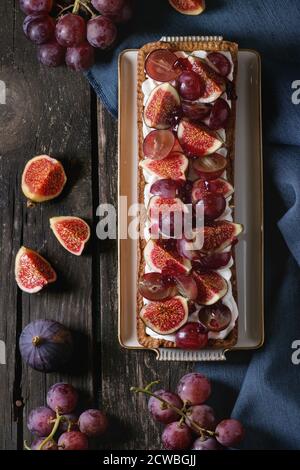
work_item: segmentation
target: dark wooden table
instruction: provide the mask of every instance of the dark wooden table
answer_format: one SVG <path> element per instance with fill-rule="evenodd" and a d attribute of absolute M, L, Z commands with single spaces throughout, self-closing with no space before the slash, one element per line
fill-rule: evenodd
<path fill-rule="evenodd" d="M 53 70 L 42 67 L 37 63 L 35 47 L 26 40 L 22 32 L 23 15 L 19 10 L 17 0 L 0 1 L 1 34 L 0 41 L 0 79 L 6 84 L 6 104 L 0 104 L 0 218 L 1 236 L 0 281 L 0 339 L 6 343 L 7 365 L 0 365 L 0 449 L 22 449 L 24 439 L 30 440 L 25 421 L 30 410 L 45 403 L 45 396 L 49 386 L 59 381 L 70 382 L 81 390 L 84 403 L 105 409 L 111 417 L 111 432 L 99 445 L 107 449 L 160 449 L 160 428 L 149 419 L 144 396 L 133 396 L 129 389 L 131 385 L 142 384 L 161 378 L 165 387 L 174 386 L 181 375 L 192 368 L 192 364 L 178 364 L 172 368 L 166 363 L 158 363 L 152 352 L 126 351 L 119 346 L 117 335 L 118 314 L 117 241 L 102 242 L 97 239 L 95 229 L 97 223 L 96 210 L 99 203 L 106 202 L 117 205 L 117 123 L 105 110 L 82 75 L 73 73 L 63 68 Z M 27 367 L 21 361 L 18 348 L 18 338 L 21 331 L 30 321 L 41 318 L 57 319 L 75 331 L 80 345 L 69 374 L 42 374 Z M 56 157 L 64 163 L 68 177 L 67 188 L 59 199 L 28 209 L 20 185 L 21 176 L 26 160 L 43 152 Z M 48 258 L 58 272 L 59 282 L 39 294 L 29 295 L 18 290 L 14 277 L 14 260 L 19 247 L 23 244 L 40 252 Z M 49 218 L 58 215 L 77 215 L 89 221 L 93 228 L 93 236 L 86 253 L 80 258 L 71 255 L 60 246 L 49 228 Z"/>

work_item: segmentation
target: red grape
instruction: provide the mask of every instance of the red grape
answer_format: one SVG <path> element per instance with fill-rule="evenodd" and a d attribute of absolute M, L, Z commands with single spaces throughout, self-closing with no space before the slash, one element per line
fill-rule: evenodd
<path fill-rule="evenodd" d="M 62 432 L 66 432 L 69 430 L 75 431 L 79 430 L 78 425 L 78 417 L 77 415 L 72 413 L 73 414 L 67 414 L 63 415 L 59 425 L 59 431 Z"/>
<path fill-rule="evenodd" d="M 106 16 L 112 15 L 118 15 L 124 6 L 125 0 L 92 0 L 92 3 L 93 7 L 103 15 L 108 15 Z"/>
<path fill-rule="evenodd" d="M 225 170 L 227 165 L 227 161 L 226 158 L 219 154 L 215 153 L 208 156 L 198 158 L 193 161 L 193 168 L 199 176 L 206 178 L 208 180 L 217 178 L 221 176 Z"/>
<path fill-rule="evenodd" d="M 215 66 L 221 76 L 228 76 L 230 72 L 232 67 L 230 62 L 225 55 L 222 54 L 217 52 L 213 52 L 208 54 L 208 58 L 211 63 Z"/>
<path fill-rule="evenodd" d="M 154 195 L 160 196 L 163 198 L 176 198 L 180 195 L 180 191 L 182 187 L 183 183 L 183 182 L 179 180 L 163 179 L 157 181 L 153 183 L 150 189 L 150 193 Z"/>
<path fill-rule="evenodd" d="M 63 64 L 65 59 L 65 52 L 66 52 L 64 48 L 58 44 L 56 40 L 54 40 L 48 43 L 43 44 L 38 47 L 38 54 L 37 54 L 39 62 L 44 65 L 51 67 L 55 67 L 59 66 Z"/>
<path fill-rule="evenodd" d="M 216 428 L 216 421 L 214 411 L 210 406 L 202 404 L 204 405 L 198 405 L 190 407 L 187 412 L 187 416 L 186 423 L 192 430 L 197 431 L 197 429 L 193 427 L 192 421 L 199 425 L 202 428 L 212 431 Z"/>
<path fill-rule="evenodd" d="M 139 282 L 139 286 L 138 286 L 140 294 L 145 298 L 149 300 L 154 301 L 164 300 L 170 298 L 176 294 L 176 288 L 170 283 L 166 282 L 165 278 L 161 274 L 157 273 L 145 273 Z"/>
<path fill-rule="evenodd" d="M 102 49 L 106 49 L 112 46 L 116 40 L 117 34 L 117 29 L 114 23 L 108 18 L 104 16 L 97 16 L 97 17 L 90 19 L 87 24 L 87 40 L 93 47 Z"/>
<path fill-rule="evenodd" d="M 81 432 L 77 431 L 69 431 L 71 432 L 66 432 L 61 435 L 58 441 L 59 450 L 88 450 L 88 439 L 86 435 Z"/>
<path fill-rule="evenodd" d="M 215 270 L 226 267 L 228 264 L 232 256 L 231 252 L 227 252 L 219 253 L 214 253 L 210 255 L 206 256 L 207 255 L 201 256 L 196 260 L 194 262 L 194 268 L 197 269 L 211 270 Z"/>
<path fill-rule="evenodd" d="M 162 443 L 165 449 L 170 450 L 183 450 L 187 449 L 191 446 L 192 442 L 192 434 L 189 428 L 186 424 L 178 422 L 172 422 L 166 426 L 163 432 L 162 437 Z"/>
<path fill-rule="evenodd" d="M 26 36 L 33 42 L 37 44 L 42 44 L 48 42 L 54 36 L 55 26 L 54 20 L 48 15 L 45 13 L 36 13 L 26 17 L 23 23 L 23 30 Z"/>
<path fill-rule="evenodd" d="M 196 300 L 198 296 L 198 289 L 197 284 L 194 278 L 190 275 L 181 274 L 183 275 L 179 275 L 175 276 L 175 280 L 179 293 L 190 300 Z"/>
<path fill-rule="evenodd" d="M 177 86 L 179 93 L 181 97 L 187 100 L 193 101 L 198 99 L 203 94 L 205 90 L 205 86 L 202 81 L 198 74 L 192 71 L 183 71 L 177 79 Z"/>
<path fill-rule="evenodd" d="M 65 414 L 70 413 L 76 408 L 78 400 L 78 394 L 76 390 L 72 385 L 64 383 L 57 383 L 50 388 L 47 395 L 47 403 L 50 408 L 55 411 L 57 410 L 61 413 Z"/>
<path fill-rule="evenodd" d="M 208 337 L 206 329 L 199 323 L 193 322 L 188 322 L 181 328 L 177 331 L 175 339 L 176 347 L 183 349 L 191 350 L 195 350 L 202 349 L 206 347 L 208 342 Z"/>
<path fill-rule="evenodd" d="M 210 104 L 206 104 L 195 102 L 186 101 L 182 100 L 181 105 L 182 103 L 182 107 L 183 115 L 188 118 L 195 121 L 201 121 L 207 117 L 210 113 L 212 108 Z"/>
<path fill-rule="evenodd" d="M 41 443 L 47 438 L 45 437 L 42 437 L 35 439 L 31 445 L 31 450 L 53 451 L 54 451 L 58 450 L 58 446 L 56 442 L 52 439 L 47 442 L 40 450 L 40 447 Z"/>
<path fill-rule="evenodd" d="M 74 47 L 78 46 L 83 43 L 86 39 L 86 25 L 85 21 L 81 16 L 71 13 L 67 13 L 58 20 L 56 26 L 56 38 L 59 44 L 64 47 Z"/>
<path fill-rule="evenodd" d="M 46 436 L 50 434 L 54 425 L 55 424 L 50 421 L 55 420 L 56 416 L 55 412 L 51 409 L 47 407 L 42 406 L 35 409 L 30 412 L 28 417 L 27 424 L 28 429 L 31 433 L 41 437 Z"/>
<path fill-rule="evenodd" d="M 33 13 L 44 12 L 50 12 L 53 6 L 53 0 L 21 0 L 19 1 L 21 10 L 27 15 L 29 15 Z"/>
<path fill-rule="evenodd" d="M 197 240 L 188 240 L 184 238 L 177 240 L 177 250 L 180 255 L 185 258 L 194 261 L 194 260 L 198 260 L 201 255 L 198 250 L 195 249 L 195 241 Z"/>
<path fill-rule="evenodd" d="M 201 198 L 204 206 L 204 214 L 205 218 L 210 220 L 214 220 L 221 216 L 225 210 L 226 206 L 226 200 L 222 195 L 210 193 Z"/>
<path fill-rule="evenodd" d="M 176 421 L 179 417 L 175 410 L 173 410 L 170 408 L 166 408 L 159 400 L 154 397 L 150 397 L 148 404 L 148 409 L 154 420 L 166 424 Z M 171 392 L 163 390 L 157 390 L 155 394 L 179 409 L 183 408 L 183 404 L 180 398 L 175 394 Z"/>
<path fill-rule="evenodd" d="M 226 128 L 230 114 L 231 110 L 228 104 L 224 99 L 220 98 L 213 105 L 209 119 L 208 126 L 211 130 L 217 130 L 222 128 Z"/>
<path fill-rule="evenodd" d="M 192 447 L 192 450 L 220 450 L 220 447 L 217 442 L 214 438 L 209 438 L 203 441 L 201 438 L 198 438 L 194 443 Z"/>
<path fill-rule="evenodd" d="M 211 384 L 208 378 L 201 374 L 196 372 L 187 374 L 181 378 L 178 385 L 177 392 L 180 397 L 183 401 L 188 401 L 192 405 L 199 405 L 205 402 L 209 397 L 211 393 Z"/>
<path fill-rule="evenodd" d="M 178 74 L 175 68 L 174 69 L 174 64 L 177 60 L 177 56 L 170 51 L 166 49 L 157 49 L 149 54 L 146 60 L 145 65 L 145 69 L 148 76 L 154 80 L 161 82 L 166 82 L 174 80 Z"/>
<path fill-rule="evenodd" d="M 150 158 L 154 160 L 161 160 L 168 156 L 174 147 L 175 141 L 175 137 L 173 133 L 169 130 L 153 130 L 145 137 L 143 145 L 143 153 L 146 158 Z"/>
<path fill-rule="evenodd" d="M 208 306 L 203 308 L 199 311 L 199 320 L 209 331 L 218 332 L 222 331 L 228 327 L 230 323 L 232 318 L 232 314 L 229 308 L 221 303 L 219 303 L 212 306 Z"/>
<path fill-rule="evenodd" d="M 109 14 L 108 16 L 113 22 L 118 24 L 121 23 L 125 23 L 129 21 L 132 17 L 133 15 L 133 10 L 132 5 L 130 1 L 126 0 L 123 6 L 119 11 L 118 13 L 114 14 Z"/>
<path fill-rule="evenodd" d="M 102 411 L 95 409 L 88 409 L 81 414 L 79 418 L 79 427 L 80 431 L 89 437 L 95 437 L 104 434 L 108 427 L 108 420 L 106 415 Z"/>
<path fill-rule="evenodd" d="M 238 420 L 232 419 L 227 419 L 222 421 L 217 425 L 216 430 L 217 435 L 216 436 L 217 441 L 222 445 L 226 447 L 230 447 L 234 446 L 238 444 L 243 440 L 245 435 L 245 431 L 242 425 Z"/>
<path fill-rule="evenodd" d="M 88 70 L 94 63 L 94 50 L 92 46 L 88 43 L 84 43 L 77 47 L 71 47 L 67 49 L 66 56 L 65 60 L 68 67 L 76 71 L 81 71 Z"/>

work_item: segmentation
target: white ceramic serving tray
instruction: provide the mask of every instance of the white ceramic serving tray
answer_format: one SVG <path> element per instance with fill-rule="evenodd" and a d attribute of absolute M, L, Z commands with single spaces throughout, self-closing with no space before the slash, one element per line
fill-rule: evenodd
<path fill-rule="evenodd" d="M 250 50 L 239 50 L 239 67 L 237 89 L 238 98 L 237 115 L 235 173 L 235 219 L 245 227 L 245 231 L 236 248 L 239 317 L 238 340 L 234 350 L 261 348 L 264 341 L 263 261 L 263 201 L 262 168 L 261 115 L 261 89 L 260 58 L 257 52 Z M 119 60 L 119 197 L 127 196 L 129 205 L 137 202 L 137 170 L 138 166 L 137 127 L 137 50 L 126 50 L 121 53 Z M 137 241 L 130 239 L 122 239 L 122 233 L 132 219 L 128 219 L 124 209 L 119 203 L 119 341 L 123 347 L 131 349 L 145 349 L 139 344 L 136 333 Z M 158 360 L 201 361 L 226 360 L 225 350 L 213 350 L 187 351 L 176 349 L 161 348 L 156 350 Z"/>

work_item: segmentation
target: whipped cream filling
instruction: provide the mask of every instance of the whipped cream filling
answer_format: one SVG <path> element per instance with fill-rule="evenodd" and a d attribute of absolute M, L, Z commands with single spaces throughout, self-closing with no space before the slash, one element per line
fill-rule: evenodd
<path fill-rule="evenodd" d="M 239 314 L 237 305 L 233 296 L 231 279 L 232 275 L 231 267 L 235 264 L 232 256 L 228 265 L 216 271 L 227 281 L 228 287 L 228 291 L 221 301 L 232 311 L 232 317 L 229 326 L 224 330 L 220 332 L 209 332 L 207 336 L 211 339 L 225 339 L 234 327 Z M 143 173 L 146 183 L 144 191 L 144 203 L 147 208 L 151 196 L 150 189 L 152 184 L 160 178 L 150 172 L 146 169 L 143 169 Z M 144 96 L 144 105 L 145 105 L 151 93 L 161 82 L 155 81 L 149 77 L 142 83 L 142 89 Z M 175 334 L 165 335 L 161 335 L 146 326 L 146 333 L 150 336 L 156 339 L 162 339 L 175 342 Z M 226 201 L 226 207 L 224 213 L 216 220 L 222 220 L 233 221 L 232 210 L 230 206 L 231 196 Z M 188 322 L 198 322 L 198 314 L 203 306 L 196 304 L 196 309 L 188 318 Z M 151 224 L 147 220 L 144 230 L 144 237 L 147 242 L 151 238 L 149 228 Z M 234 66 L 230 52 L 222 52 L 228 59 L 231 63 L 232 69 L 228 77 L 231 81 L 233 78 L 233 68 Z M 207 51 L 196 51 L 192 54 L 200 58 L 206 59 L 207 55 Z M 194 181 L 199 178 L 193 171 L 190 165 L 188 179 Z M 144 139 L 153 129 L 143 123 L 143 133 Z M 217 133 L 224 142 L 226 142 L 226 129 L 220 129 Z M 228 151 L 225 147 L 221 147 L 217 152 L 227 158 Z M 225 92 L 221 97 L 232 107 L 231 100 L 228 100 Z M 186 57 L 189 55 L 180 51 L 175 53 L 179 57 Z M 151 270 L 147 264 L 145 270 L 146 273 L 151 272 Z M 227 174 L 225 170 L 221 178 L 227 179 Z M 144 305 L 150 302 L 146 299 L 144 299 Z M 230 251 L 230 246 L 222 251 Z M 171 82 L 172 85 L 176 84 Z"/>

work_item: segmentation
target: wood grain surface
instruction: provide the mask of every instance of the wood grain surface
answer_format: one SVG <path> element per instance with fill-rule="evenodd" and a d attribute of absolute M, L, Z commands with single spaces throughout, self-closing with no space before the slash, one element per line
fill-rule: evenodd
<path fill-rule="evenodd" d="M 40 66 L 37 61 L 35 46 L 25 39 L 22 30 L 23 15 L 19 10 L 17 1 L 7 0 L 0 3 L 1 26 L 0 33 L 0 79 L 6 85 L 6 104 L 0 104 L 0 228 L 1 232 L 0 283 L 0 339 L 6 343 L 7 364 L 0 366 L 0 449 L 22 449 L 24 439 L 31 440 L 26 427 L 26 419 L 30 409 L 44 404 L 48 387 L 59 381 L 70 382 L 81 390 L 82 406 L 95 406 L 106 409 L 111 418 L 110 432 L 95 447 L 110 449 L 160 449 L 160 427 L 151 421 L 147 412 L 147 400 L 142 396 L 135 396 L 129 391 L 130 385 L 141 385 L 161 377 L 164 387 L 174 387 L 179 378 L 192 368 L 192 364 L 177 364 L 159 363 L 152 352 L 126 351 L 119 346 L 117 335 L 117 300 L 118 296 L 117 273 L 117 244 L 115 240 L 100 242 L 96 236 L 96 210 L 99 203 L 107 202 L 117 206 L 117 124 L 97 100 L 84 77 L 62 68 L 53 70 Z M 29 369 L 20 359 L 17 339 L 23 327 L 33 320 L 41 318 L 59 320 L 74 331 L 77 344 L 74 360 L 67 373 L 46 375 Z M 21 176 L 26 160 L 41 153 L 47 153 L 63 161 L 68 178 L 68 183 L 62 195 L 54 201 L 28 208 L 20 187 Z M 14 278 L 14 257 L 22 244 L 38 251 L 50 261 L 58 274 L 58 282 L 39 294 L 29 295 L 18 290 Z M 58 215 L 78 215 L 91 224 L 93 236 L 84 255 L 78 258 L 65 251 L 58 243 L 49 226 L 49 218 Z"/>

